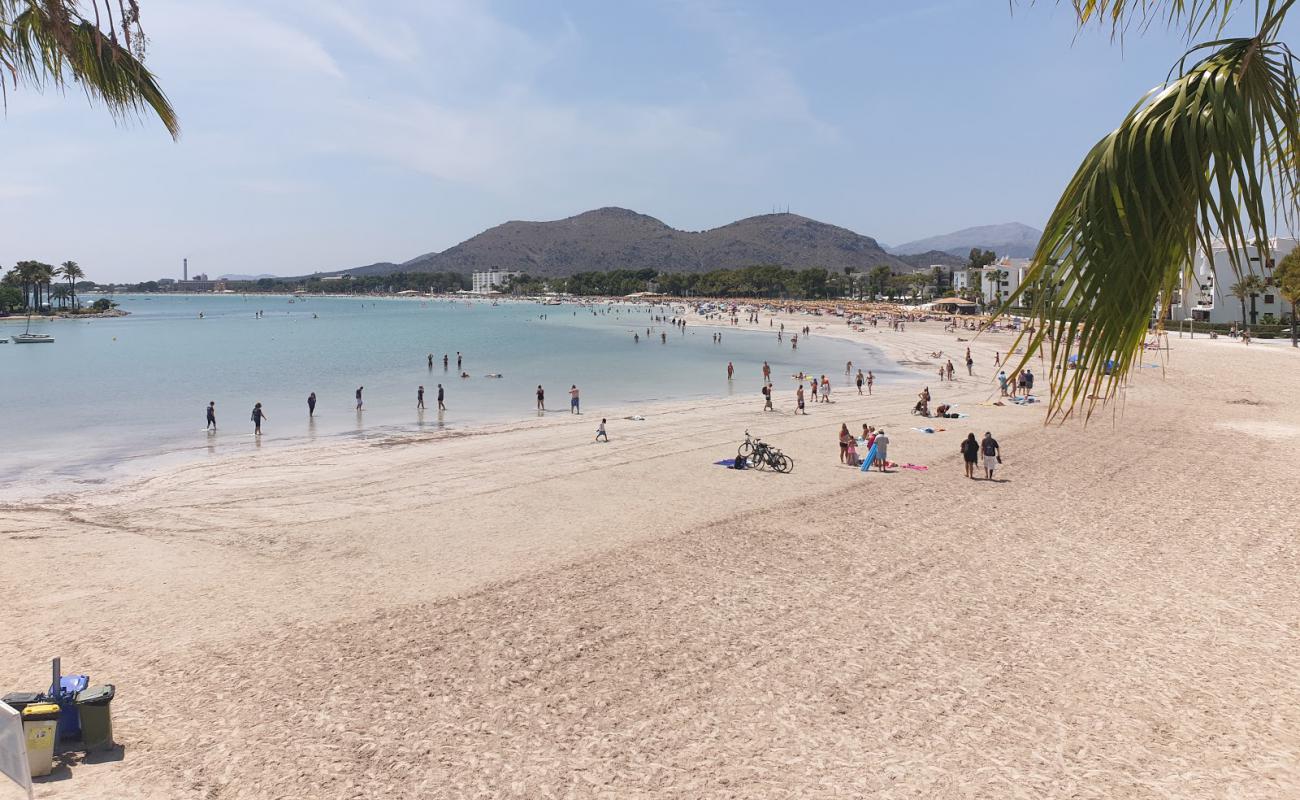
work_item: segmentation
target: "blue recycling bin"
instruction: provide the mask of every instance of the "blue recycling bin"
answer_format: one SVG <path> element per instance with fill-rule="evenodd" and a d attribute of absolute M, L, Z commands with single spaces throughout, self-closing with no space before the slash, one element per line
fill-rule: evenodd
<path fill-rule="evenodd" d="M 58 687 L 51 687 L 51 695 L 61 708 L 57 726 L 57 740 L 73 740 L 81 738 L 81 726 L 79 712 L 75 699 L 78 693 L 88 688 L 89 682 L 89 675 L 62 675 Z"/>

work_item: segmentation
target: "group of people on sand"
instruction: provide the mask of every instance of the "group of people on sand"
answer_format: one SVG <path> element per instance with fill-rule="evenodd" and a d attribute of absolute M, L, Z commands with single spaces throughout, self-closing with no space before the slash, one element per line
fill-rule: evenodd
<path fill-rule="evenodd" d="M 959 449 L 964 461 L 965 477 L 975 479 L 975 471 L 982 456 L 986 480 L 992 480 L 996 467 L 1002 463 L 1002 459 L 999 442 L 987 430 L 982 440 L 977 441 L 976 436 L 974 432 L 969 433 L 966 439 L 961 442 Z"/>
<path fill-rule="evenodd" d="M 842 423 L 839 434 L 840 462 L 852 467 L 860 467 L 862 463 L 856 448 L 860 442 L 868 454 L 875 446 L 875 454 L 871 465 L 883 472 L 887 470 L 888 445 L 890 441 L 883 428 L 878 429 L 865 423 L 862 426 L 862 434 L 860 438 L 853 435 L 846 423 Z"/>
<path fill-rule="evenodd" d="M 1001 397 L 1009 397 L 1013 399 L 1017 397 L 1023 397 L 1027 398 L 1032 394 L 1034 385 L 1034 376 L 1031 369 L 1026 369 L 1018 372 L 1009 378 L 1004 370 L 999 371 L 997 378 Z"/>

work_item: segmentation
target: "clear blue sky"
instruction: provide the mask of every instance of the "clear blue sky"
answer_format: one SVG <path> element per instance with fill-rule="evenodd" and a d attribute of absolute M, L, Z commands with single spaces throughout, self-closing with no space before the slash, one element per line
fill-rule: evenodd
<path fill-rule="evenodd" d="M 0 131 L 0 267 L 28 257 L 54 263 L 75 258 L 95 280 L 141 280 L 176 274 L 185 255 L 193 272 L 296 274 L 406 258 L 447 247 L 507 219 L 555 219 L 607 204 L 630 207 L 683 229 L 704 229 L 780 207 L 895 243 L 969 226 L 1015 220 L 1040 227 L 1081 157 L 1169 68 L 1184 49 L 1181 39 L 1161 30 L 1114 45 L 1107 30 L 1076 34 L 1069 7 L 988 0 L 870 0 L 817 3 L 602 0 L 564 2 L 433 0 L 142 0 L 143 22 L 152 42 L 149 61 L 178 108 L 184 131 L 178 143 L 150 120 L 118 126 L 72 89 L 66 97 L 11 91 Z"/>

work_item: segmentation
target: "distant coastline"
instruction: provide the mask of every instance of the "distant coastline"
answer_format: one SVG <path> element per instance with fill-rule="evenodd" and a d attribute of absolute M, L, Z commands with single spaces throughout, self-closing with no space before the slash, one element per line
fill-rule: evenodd
<path fill-rule="evenodd" d="M 30 317 L 30 321 L 48 322 L 70 320 L 116 318 L 129 316 L 131 312 L 116 308 L 100 312 L 70 314 L 72 313 L 38 315 L 34 314 Z M 29 319 L 26 314 L 10 314 L 8 315 L 0 315 L 0 324 L 7 323 L 26 323 Z"/>

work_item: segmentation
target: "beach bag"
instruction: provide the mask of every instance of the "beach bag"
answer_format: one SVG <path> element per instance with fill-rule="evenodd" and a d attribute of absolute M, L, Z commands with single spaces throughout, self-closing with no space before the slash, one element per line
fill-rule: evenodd
<path fill-rule="evenodd" d="M 740 470 L 747 468 L 747 460 L 745 456 L 740 456 L 738 455 L 733 464 L 733 469 Z"/>

